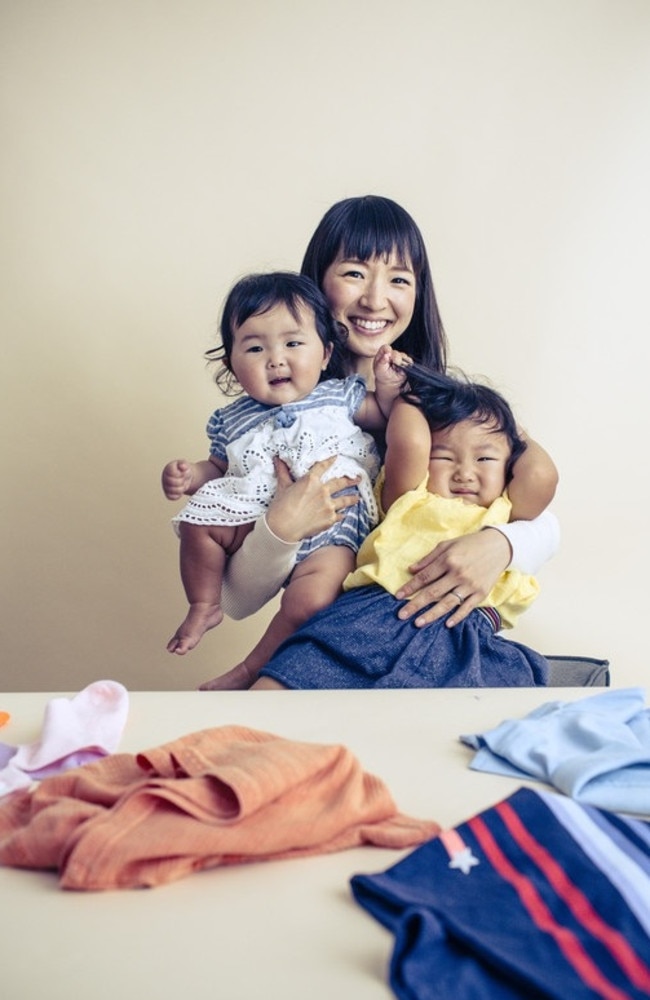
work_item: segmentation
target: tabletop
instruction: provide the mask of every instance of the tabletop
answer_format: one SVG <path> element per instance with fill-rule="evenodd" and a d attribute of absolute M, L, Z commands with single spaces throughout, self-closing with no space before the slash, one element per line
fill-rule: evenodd
<path fill-rule="evenodd" d="M 393 938 L 354 902 L 348 886 L 352 874 L 385 870 L 406 853 L 366 846 L 333 854 L 211 869 L 154 889 L 99 892 L 61 891 L 54 872 L 0 868 L 0 893 L 4 917 L 0 945 L 0 984 L 4 1000 L 67 999 L 72 989 L 86 1000 L 130 1000 L 144 995 L 167 1000 L 188 994 L 194 1000 L 299 1000 L 339 997 L 343 1000 L 387 1000 L 393 995 L 387 984 L 387 969 Z M 508 718 L 519 718 L 543 702 L 576 700 L 594 693 L 581 688 L 527 689 L 520 688 L 387 691 L 194 692 L 129 692 L 129 712 L 119 751 L 136 753 L 200 729 L 235 724 L 293 739 L 345 745 L 354 753 L 365 770 L 383 779 L 401 812 L 451 827 L 505 797 L 522 784 L 519 780 L 470 770 L 472 751 L 459 741 L 459 735 L 486 731 Z M 0 710 L 10 712 L 10 722 L 0 730 L 1 741 L 15 745 L 37 740 L 45 707 L 55 693 L 0 693 Z"/>

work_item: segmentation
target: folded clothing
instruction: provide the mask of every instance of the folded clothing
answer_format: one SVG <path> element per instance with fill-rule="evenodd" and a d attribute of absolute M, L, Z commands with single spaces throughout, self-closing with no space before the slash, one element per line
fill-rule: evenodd
<path fill-rule="evenodd" d="M 396 996 L 406 1000 L 519 1000 L 523 997 L 553 1000 L 647 1000 L 650 993 L 650 824 L 588 807 L 556 794 L 521 788 L 510 797 L 413 851 L 409 856 L 382 874 L 354 876 L 351 883 L 355 900 L 396 936 L 389 977 Z"/>
<path fill-rule="evenodd" d="M 576 701 L 557 701 L 544 703 L 520 720 L 506 720 L 494 729 L 481 734 L 460 736 L 460 740 L 478 751 L 470 765 L 472 769 L 513 776 L 519 778 L 530 777 L 547 782 L 563 793 L 581 802 L 609 810 L 650 816 L 650 711 L 644 707 L 644 693 L 641 687 L 608 691 Z"/>
<path fill-rule="evenodd" d="M 440 830 L 435 822 L 412 819 L 399 813 L 383 781 L 364 772 L 357 760 L 346 747 L 297 742 L 238 726 L 225 726 L 189 734 L 163 746 L 135 755 L 119 754 L 42 781 L 33 793 L 17 790 L 0 805 L 0 863 L 20 867 L 57 869 L 62 888 L 90 890 L 161 885 L 200 869 L 239 862 L 290 857 L 333 851 L 364 844 L 403 849 L 421 843 Z"/>

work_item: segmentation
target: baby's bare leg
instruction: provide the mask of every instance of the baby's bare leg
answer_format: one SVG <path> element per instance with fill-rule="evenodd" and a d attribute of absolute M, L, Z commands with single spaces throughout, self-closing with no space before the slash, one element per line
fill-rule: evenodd
<path fill-rule="evenodd" d="M 226 558 L 241 545 L 246 534 L 252 529 L 252 524 L 234 527 L 201 525 L 181 522 L 179 526 L 180 536 L 180 565 L 182 582 L 189 604 L 188 614 L 167 644 L 168 651 L 182 656 L 195 647 L 206 631 L 219 625 L 223 619 L 223 612 L 221 608 L 221 585 Z"/>
<path fill-rule="evenodd" d="M 260 677 L 251 686 L 250 690 L 289 690 L 286 686 L 280 682 L 270 677 Z"/>
<path fill-rule="evenodd" d="M 282 598 L 280 609 L 271 621 L 263 637 L 243 661 L 231 670 L 201 685 L 199 690 L 248 689 L 255 682 L 260 670 L 269 660 L 280 644 L 311 616 L 331 603 L 340 594 L 342 581 L 355 566 L 355 553 L 346 546 L 328 546 L 313 553 L 297 565 Z M 283 687 L 273 682 L 272 687 Z M 259 687 L 268 687 L 260 681 Z"/>

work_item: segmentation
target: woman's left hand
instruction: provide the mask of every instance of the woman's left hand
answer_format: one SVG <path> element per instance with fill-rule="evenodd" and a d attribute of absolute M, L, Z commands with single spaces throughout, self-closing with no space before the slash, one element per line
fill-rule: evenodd
<path fill-rule="evenodd" d="M 410 567 L 413 577 L 394 595 L 399 599 L 412 598 L 399 612 L 399 619 L 407 619 L 417 615 L 413 624 L 419 627 L 432 623 L 455 609 L 445 623 L 447 627 L 452 627 L 460 622 L 483 601 L 509 563 L 512 555 L 508 539 L 498 530 L 490 528 L 479 532 L 439 543 L 431 553 Z M 422 615 L 417 613 L 431 604 Z"/>

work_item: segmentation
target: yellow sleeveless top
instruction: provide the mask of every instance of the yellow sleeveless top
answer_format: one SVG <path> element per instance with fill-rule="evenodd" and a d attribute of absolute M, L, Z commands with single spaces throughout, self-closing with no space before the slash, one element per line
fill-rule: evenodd
<path fill-rule="evenodd" d="M 343 585 L 344 590 L 376 583 L 393 594 L 412 577 L 408 567 L 430 553 L 439 542 L 475 532 L 485 527 L 507 523 L 512 507 L 506 493 L 497 498 L 489 508 L 467 503 L 458 498 L 444 498 L 428 492 L 425 479 L 419 488 L 408 492 L 394 502 L 383 520 L 364 541 L 357 555 L 357 568 L 345 578 Z M 504 627 L 512 627 L 520 614 L 532 603 L 540 589 L 535 578 L 516 571 L 505 570 L 481 605 L 494 607 L 499 611 Z"/>

